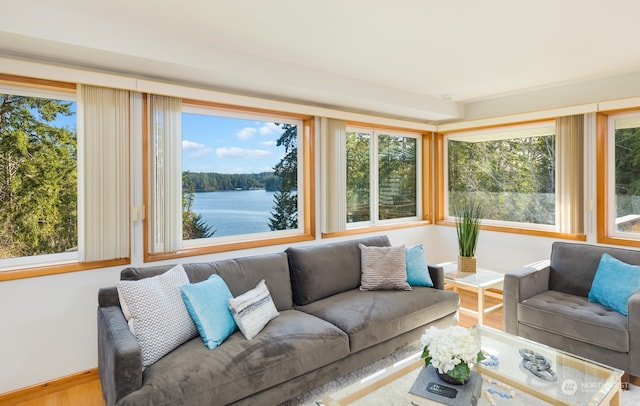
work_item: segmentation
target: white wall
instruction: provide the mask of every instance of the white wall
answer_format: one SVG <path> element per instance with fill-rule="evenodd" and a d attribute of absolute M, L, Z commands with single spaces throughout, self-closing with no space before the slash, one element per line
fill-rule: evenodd
<path fill-rule="evenodd" d="M 97 341 L 96 314 L 98 288 L 112 285 L 118 276 L 118 270 L 112 268 L 9 281 L 0 282 L 0 358 L 0 393 L 10 391 L 96 367 L 97 363 L 96 345 Z"/>
<path fill-rule="evenodd" d="M 481 230 L 476 254 L 478 266 L 500 272 L 505 272 L 530 263 L 544 259 L 548 259 L 551 251 L 551 245 L 556 239 L 515 234 L 508 234 Z M 436 226 L 427 227 L 425 231 L 425 254 L 429 263 L 438 263 L 457 260 L 457 243 L 455 227 L 449 226 Z"/>

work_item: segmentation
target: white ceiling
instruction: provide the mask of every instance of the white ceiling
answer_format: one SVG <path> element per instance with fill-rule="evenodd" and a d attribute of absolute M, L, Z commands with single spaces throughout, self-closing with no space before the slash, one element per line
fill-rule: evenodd
<path fill-rule="evenodd" d="M 198 85 L 223 90 L 426 121 L 438 121 L 461 116 L 464 102 L 640 71 L 640 51 L 636 43 L 640 36 L 640 0 L 519 0 L 193 0 L 0 0 L 0 54 L 36 59 Z"/>

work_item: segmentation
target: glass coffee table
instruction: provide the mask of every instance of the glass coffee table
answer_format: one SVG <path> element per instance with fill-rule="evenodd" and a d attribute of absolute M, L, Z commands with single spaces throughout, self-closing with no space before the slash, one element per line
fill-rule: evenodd
<path fill-rule="evenodd" d="M 498 404 L 523 404 L 527 405 L 544 404 L 577 406 L 586 405 L 620 405 L 620 387 L 623 371 L 584 359 L 534 342 L 477 324 L 471 329 L 481 342 L 481 349 L 492 359 L 491 355 L 497 358 L 497 365 L 475 365 L 473 369 L 484 376 L 483 394 L 494 380 L 511 387 L 516 390 L 516 399 L 499 399 Z M 326 397 L 322 401 L 325 406 L 347 405 L 411 405 L 408 392 L 424 364 L 419 352 L 412 356 L 361 381 L 346 387 Z M 524 367 L 522 362 L 521 349 L 525 355 L 534 353 L 547 359 L 550 363 L 552 372 L 546 374 L 544 379 L 535 376 Z M 477 405 L 489 405 L 488 400 L 483 396 Z"/>

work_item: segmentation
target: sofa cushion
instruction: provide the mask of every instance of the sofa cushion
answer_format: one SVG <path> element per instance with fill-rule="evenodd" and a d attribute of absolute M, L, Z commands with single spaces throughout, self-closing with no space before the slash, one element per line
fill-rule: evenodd
<path fill-rule="evenodd" d="M 135 281 L 120 281 L 117 286 L 123 312 L 129 324 L 131 331 L 140 344 L 142 359 L 142 366 L 146 368 L 181 344 L 197 335 L 198 331 L 187 310 L 181 295 L 181 286 L 190 283 L 181 265 L 177 266 L 160 275 Z"/>
<path fill-rule="evenodd" d="M 526 325 L 575 340 L 584 342 L 616 351 L 629 352 L 629 337 L 626 317 L 599 304 L 591 302 L 586 298 L 555 291 L 546 291 L 525 300 L 518 305 L 519 322 Z"/>
<path fill-rule="evenodd" d="M 246 339 L 250 340 L 260 332 L 268 322 L 278 316 L 279 314 L 274 304 L 264 280 L 261 280 L 255 288 L 235 298 L 230 299 L 228 303 L 229 308 L 234 319 L 239 328 Z"/>
<path fill-rule="evenodd" d="M 286 250 L 288 256 L 294 303 L 299 306 L 309 304 L 316 300 L 357 288 L 361 279 L 361 261 L 359 243 L 368 246 L 390 246 L 390 242 L 386 236 L 373 237 L 335 243 L 297 247 L 291 247 Z"/>
<path fill-rule="evenodd" d="M 426 287 L 416 287 L 411 291 L 380 290 L 376 291 L 361 291 L 357 289 L 335 295 L 309 304 L 298 309 L 330 322 L 349 335 L 351 352 L 356 352 L 373 345 L 410 331 L 456 312 L 459 306 L 459 296 L 455 292 L 435 289 Z"/>
<path fill-rule="evenodd" d="M 294 310 L 280 312 L 280 316 L 270 322 L 259 335 L 252 340 L 246 340 L 240 332 L 233 333 L 221 346 L 209 351 L 198 339 L 187 342 L 145 370 L 142 388 L 122 399 L 119 405 L 150 404 L 156 405 L 177 404 L 228 404 L 343 358 L 349 354 L 349 344 L 347 335 L 336 327 L 311 315 Z"/>
<path fill-rule="evenodd" d="M 217 274 L 221 276 L 235 297 L 255 287 L 261 279 L 265 279 L 273 296 L 274 302 L 278 310 L 292 309 L 293 303 L 287 254 L 283 252 L 250 256 L 204 263 L 193 263 L 183 264 L 184 269 L 192 284 L 206 280 L 213 274 Z M 131 267 L 124 269 L 121 273 L 121 280 L 137 280 L 162 274 L 172 267 L 170 264 L 150 267 Z"/>
<path fill-rule="evenodd" d="M 420 243 L 406 248 L 405 252 L 407 279 L 407 283 L 412 286 L 422 286 L 433 287 L 433 282 L 431 279 L 424 251 L 424 246 Z"/>
<path fill-rule="evenodd" d="M 236 330 L 236 324 L 228 306 L 229 301 L 232 297 L 231 293 L 225 283 L 220 276 L 214 274 L 204 281 L 193 284 L 186 284 L 181 286 L 182 295 L 184 302 L 191 317 L 196 325 L 202 339 L 207 348 L 212 349 L 218 346 L 230 335 Z"/>
<path fill-rule="evenodd" d="M 407 281 L 405 253 L 405 246 L 387 247 L 370 247 L 360 244 L 361 258 L 361 281 L 360 290 L 383 290 L 387 289 L 404 290 L 412 290 Z"/>
<path fill-rule="evenodd" d="M 628 303 L 629 299 L 636 291 L 640 290 L 640 266 L 631 265 L 624 262 L 620 261 L 605 252 L 602 257 L 592 284 L 588 297 L 590 301 L 597 302 L 626 316 L 628 315 Z"/>
<path fill-rule="evenodd" d="M 283 252 L 267 254 L 217 261 L 211 264 L 215 267 L 215 272 L 220 275 L 227 284 L 234 298 L 256 287 L 260 281 L 264 279 L 272 297 L 274 303 L 278 311 L 289 310 L 293 308 L 293 304 L 291 284 L 287 254 Z"/>

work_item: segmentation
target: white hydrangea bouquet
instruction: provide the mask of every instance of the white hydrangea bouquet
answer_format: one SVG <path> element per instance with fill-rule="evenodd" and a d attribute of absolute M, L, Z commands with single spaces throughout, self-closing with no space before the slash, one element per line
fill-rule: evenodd
<path fill-rule="evenodd" d="M 472 364 L 482 361 L 485 357 L 480 350 L 479 344 L 476 338 L 468 329 L 458 326 L 453 326 L 445 329 L 440 329 L 436 327 L 430 327 L 421 338 L 424 349 L 421 357 L 425 359 L 426 367 L 430 364 L 437 369 L 440 375 L 445 374 L 462 384 L 467 380 L 471 372 L 470 368 Z"/>

